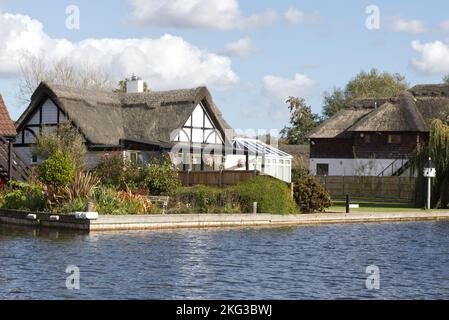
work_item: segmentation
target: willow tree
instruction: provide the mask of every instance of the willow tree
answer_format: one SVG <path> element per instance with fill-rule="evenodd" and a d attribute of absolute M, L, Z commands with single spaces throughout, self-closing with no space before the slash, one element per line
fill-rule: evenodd
<path fill-rule="evenodd" d="M 431 157 L 436 169 L 436 178 L 432 179 L 432 207 L 441 208 L 447 208 L 449 204 L 449 125 L 438 119 L 434 119 L 431 124 L 429 141 L 426 146 L 420 145 L 417 149 L 415 156 L 412 158 L 411 162 L 413 170 L 416 171 L 418 176 L 416 190 L 416 204 L 421 207 L 424 203 L 426 198 L 426 178 L 423 177 L 423 170 L 429 156 Z"/>

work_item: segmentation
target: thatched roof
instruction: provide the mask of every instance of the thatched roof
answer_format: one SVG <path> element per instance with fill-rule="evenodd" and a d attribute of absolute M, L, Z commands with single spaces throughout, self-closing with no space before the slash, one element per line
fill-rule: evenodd
<path fill-rule="evenodd" d="M 1 95 L 0 96 L 0 136 L 11 138 L 15 137 L 17 133 L 16 132 L 13 122 L 10 117 L 7 108 Z"/>
<path fill-rule="evenodd" d="M 316 128 L 309 134 L 309 138 L 341 138 L 350 137 L 350 135 L 346 130 L 353 125 L 357 121 L 364 116 L 370 112 L 371 110 L 367 108 L 346 108 L 341 110 L 329 119 L 321 124 Z"/>
<path fill-rule="evenodd" d="M 175 130 L 181 128 L 188 119 L 198 103 L 203 102 L 210 116 L 222 132 L 231 128 L 223 118 L 221 113 L 214 103 L 210 94 L 206 87 L 165 91 L 152 91 L 144 93 L 117 93 L 99 90 L 79 89 L 45 83 L 41 83 L 32 96 L 30 105 L 18 120 L 18 128 L 25 124 L 27 119 L 42 100 L 49 97 L 67 114 L 69 119 L 80 129 L 90 144 L 109 145 L 118 144 L 120 139 L 127 139 L 143 141 L 154 141 L 169 142 L 171 133 Z"/>
<path fill-rule="evenodd" d="M 350 102 L 348 106 L 323 123 L 312 132 L 309 136 L 311 138 L 340 138 L 351 137 L 354 132 L 428 132 L 430 122 L 436 118 L 447 120 L 449 115 L 449 85 L 443 84 L 435 85 L 418 85 L 402 93 L 395 97 L 389 98 L 356 99 Z"/>
<path fill-rule="evenodd" d="M 348 131 L 357 132 L 424 132 L 428 131 L 424 120 L 417 108 L 415 104 L 415 100 L 411 93 L 407 92 L 404 92 L 400 94 L 399 98 L 394 98 L 372 111 L 366 116 L 361 119 L 348 129 Z"/>

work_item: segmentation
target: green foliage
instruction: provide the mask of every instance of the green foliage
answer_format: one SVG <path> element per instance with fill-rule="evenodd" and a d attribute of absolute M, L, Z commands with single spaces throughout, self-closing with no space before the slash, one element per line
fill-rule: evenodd
<path fill-rule="evenodd" d="M 219 188 L 200 185 L 190 187 L 185 187 L 181 188 L 176 196 L 175 203 L 185 211 L 184 213 L 194 212 L 201 213 L 217 213 L 221 211 L 223 192 L 223 190 Z"/>
<path fill-rule="evenodd" d="M 442 80 L 445 84 L 449 84 L 449 74 L 447 74 L 443 76 Z"/>
<path fill-rule="evenodd" d="M 90 172 L 78 171 L 75 175 L 73 180 L 62 190 L 62 196 L 65 200 L 72 201 L 79 199 L 91 199 L 94 190 L 99 183 L 99 178 Z"/>
<path fill-rule="evenodd" d="M 232 187 L 223 189 L 215 187 L 205 186 L 199 185 L 191 187 L 182 187 L 171 202 L 170 212 L 175 213 L 251 213 L 253 209 L 253 202 L 258 202 L 258 213 L 289 214 L 294 214 L 298 213 L 298 209 L 290 196 L 290 191 L 285 183 L 268 176 L 259 176 L 251 180 Z"/>
<path fill-rule="evenodd" d="M 126 214 L 122 210 L 121 200 L 118 191 L 111 188 L 105 187 L 100 187 L 95 190 L 94 193 L 95 207 L 96 211 L 100 214 Z"/>
<path fill-rule="evenodd" d="M 118 152 L 103 156 L 99 161 L 97 166 L 95 168 L 94 172 L 100 179 L 102 185 L 109 186 L 117 186 L 117 187 L 121 185 L 124 174 L 124 166 L 125 166 L 122 154 Z"/>
<path fill-rule="evenodd" d="M 323 116 L 328 119 L 340 110 L 344 108 L 347 103 L 352 100 L 357 98 L 392 97 L 407 89 L 409 85 L 406 81 L 404 76 L 397 73 L 392 74 L 387 72 L 380 73 L 377 69 L 372 69 L 368 72 L 362 71 L 347 83 L 344 89 L 336 88 L 335 87 L 331 93 L 326 92 L 324 96 L 323 109 Z"/>
<path fill-rule="evenodd" d="M 351 80 L 350 80 L 345 89 L 346 95 L 352 99 L 357 98 L 389 97 L 394 96 L 407 89 L 409 86 L 405 79 L 405 77 L 397 73 L 392 74 L 387 72 L 380 73 L 377 69 L 371 69 L 370 72 L 362 71 Z"/>
<path fill-rule="evenodd" d="M 121 155 L 115 154 L 102 158 L 95 170 L 96 175 L 100 177 L 102 185 L 113 187 L 119 190 L 127 190 L 128 188 L 136 190 L 145 190 L 148 194 L 157 196 L 160 195 L 172 195 L 176 192 L 180 185 L 178 174 L 176 170 L 168 160 L 163 161 L 155 160 L 142 166 L 128 161 L 124 162 Z"/>
<path fill-rule="evenodd" d="M 301 212 L 305 213 L 322 212 L 327 208 L 331 206 L 332 204 L 330 197 L 328 193 L 315 177 L 311 176 L 304 176 L 298 180 L 300 181 L 295 182 L 294 189 L 294 198 L 296 202 L 300 208 Z"/>
<path fill-rule="evenodd" d="M 294 167 L 291 172 L 292 177 L 292 181 L 298 181 L 309 174 L 309 171 L 305 166 L 302 161 L 301 161 L 298 166 Z"/>
<path fill-rule="evenodd" d="M 131 196 L 127 193 L 125 194 L 112 188 L 104 187 L 100 187 L 94 190 L 94 195 L 95 207 L 96 211 L 100 214 L 116 215 L 135 214 L 143 214 L 148 213 L 145 206 L 143 204 L 144 198 L 136 195 Z"/>
<path fill-rule="evenodd" d="M 55 212 L 62 213 L 64 213 L 85 212 L 87 210 L 88 204 L 88 199 L 76 198 L 74 199 L 68 200 L 59 206 L 54 209 Z"/>
<path fill-rule="evenodd" d="M 62 152 L 58 152 L 51 156 L 41 164 L 38 168 L 38 179 L 42 182 L 54 188 L 60 188 L 65 187 L 73 180 L 75 168 L 73 163 L 70 157 L 66 154 L 60 153 Z"/>
<path fill-rule="evenodd" d="M 293 200 L 290 195 L 290 190 L 286 183 L 268 176 L 258 176 L 253 179 L 230 188 L 228 191 L 235 197 L 242 208 L 243 212 L 252 212 L 253 201 L 258 203 L 258 212 L 262 213 L 285 214 L 294 214 L 299 212 Z"/>
<path fill-rule="evenodd" d="M 346 95 L 345 91 L 339 88 L 334 88 L 332 92 L 331 93 L 327 92 L 324 93 L 324 98 L 323 115 L 326 119 L 331 117 L 339 111 L 343 109 L 346 105 L 348 101 L 348 97 Z"/>
<path fill-rule="evenodd" d="M 43 187 L 41 185 L 32 183 L 27 183 L 16 181 L 10 181 L 7 188 L 3 192 L 3 202 L 2 207 L 9 209 L 22 210 L 40 211 L 44 209 L 46 204 L 46 194 Z"/>
<path fill-rule="evenodd" d="M 157 196 L 160 195 L 173 195 L 177 191 L 180 186 L 180 182 L 177 171 L 173 167 L 171 163 L 167 160 L 162 162 L 155 160 L 148 166 L 144 167 L 143 172 L 143 183 L 142 187 L 149 192 L 149 194 Z"/>
<path fill-rule="evenodd" d="M 286 143 L 291 144 L 305 144 L 308 140 L 307 136 L 314 128 L 320 124 L 321 120 L 319 116 L 311 111 L 311 107 L 307 105 L 304 99 L 290 96 L 286 102 L 289 104 L 290 116 L 290 126 L 283 128 L 280 133 L 282 138 Z"/>
<path fill-rule="evenodd" d="M 46 130 L 41 134 L 37 136 L 36 143 L 33 147 L 33 153 L 45 159 L 57 153 L 62 153 L 68 155 L 73 162 L 76 168 L 80 168 L 84 167 L 86 150 L 84 139 L 80 132 L 69 122 L 65 122 L 60 124 L 57 129 L 52 131 Z"/>
<path fill-rule="evenodd" d="M 427 179 L 423 177 L 423 171 L 429 157 L 431 157 L 436 169 L 436 178 L 432 179 L 432 189 L 431 206 L 437 208 L 448 208 L 449 204 L 449 126 L 438 118 L 432 121 L 430 128 L 430 136 L 428 146 L 419 146 L 415 154 L 411 159 L 412 171 L 413 173 L 417 172 L 418 178 L 416 184 L 416 193 L 415 202 L 417 207 L 424 207 L 427 191 Z"/>

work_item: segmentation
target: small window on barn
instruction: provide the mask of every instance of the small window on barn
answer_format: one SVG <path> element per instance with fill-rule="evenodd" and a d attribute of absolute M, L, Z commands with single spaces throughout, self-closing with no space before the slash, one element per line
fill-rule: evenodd
<path fill-rule="evenodd" d="M 401 142 L 401 136 L 399 135 L 388 135 L 388 143 L 391 144 L 400 144 Z"/>
<path fill-rule="evenodd" d="M 36 164 L 38 161 L 38 159 L 37 155 L 33 154 L 31 158 L 31 164 Z"/>
<path fill-rule="evenodd" d="M 317 164 L 316 169 L 316 174 L 319 176 L 328 176 L 329 172 L 329 164 Z"/>

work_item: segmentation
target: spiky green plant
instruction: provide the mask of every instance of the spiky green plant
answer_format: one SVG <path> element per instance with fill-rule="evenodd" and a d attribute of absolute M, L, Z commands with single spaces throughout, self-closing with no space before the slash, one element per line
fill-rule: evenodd
<path fill-rule="evenodd" d="M 75 176 L 72 182 L 67 186 L 63 190 L 63 198 L 68 201 L 72 201 L 76 199 L 90 199 L 93 195 L 94 189 L 99 183 L 100 179 L 93 174 L 87 171 L 86 172 L 82 171 L 78 171 Z"/>

